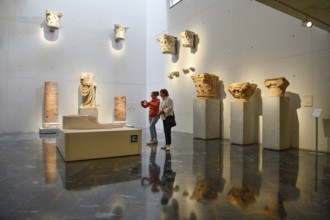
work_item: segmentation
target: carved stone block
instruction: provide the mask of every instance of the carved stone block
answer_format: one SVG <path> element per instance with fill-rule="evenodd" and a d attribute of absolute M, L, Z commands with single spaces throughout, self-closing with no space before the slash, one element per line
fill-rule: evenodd
<path fill-rule="evenodd" d="M 179 77 L 180 74 L 179 71 L 175 71 L 171 72 L 168 76 L 168 78 L 173 79 L 175 77 Z"/>
<path fill-rule="evenodd" d="M 188 74 L 190 71 L 190 69 L 185 69 L 184 67 L 183 72 L 184 74 Z"/>
<path fill-rule="evenodd" d="M 176 48 L 177 44 L 177 38 L 174 36 L 164 34 L 155 40 L 158 42 L 160 42 L 161 48 L 161 52 L 164 53 L 176 54 L 177 52 Z"/>
<path fill-rule="evenodd" d="M 93 73 L 89 72 L 84 72 L 86 73 L 82 73 L 80 79 L 80 89 L 82 96 L 82 103 L 80 108 L 96 108 L 96 85 L 94 82 L 94 77 Z"/>
<path fill-rule="evenodd" d="M 46 10 L 46 24 L 48 28 L 49 28 L 51 32 L 54 32 L 55 30 L 60 28 L 60 19 L 63 15 L 62 13 L 58 12 L 57 12 Z"/>
<path fill-rule="evenodd" d="M 115 98 L 115 121 L 126 121 L 126 96 L 118 96 L 116 97 Z"/>
<path fill-rule="evenodd" d="M 269 88 L 269 96 L 276 96 L 274 97 L 284 96 L 285 94 L 286 89 L 290 84 L 288 80 L 284 77 L 278 77 L 274 78 L 267 79 L 264 81 L 264 85 L 268 88 Z"/>
<path fill-rule="evenodd" d="M 117 42 L 121 40 L 124 40 L 126 38 L 126 34 L 128 27 L 123 26 L 119 24 L 115 24 L 114 27 L 115 37 L 115 41 Z"/>
<path fill-rule="evenodd" d="M 192 80 L 194 81 L 197 93 L 197 98 L 202 99 L 207 99 L 214 98 L 216 94 L 217 85 L 218 85 L 219 78 L 217 75 L 206 73 L 202 74 L 200 74 L 191 76 Z"/>
<path fill-rule="evenodd" d="M 44 110 L 43 127 L 49 127 L 53 125 L 57 125 L 59 124 L 58 119 L 58 86 L 57 82 L 53 82 L 49 81 L 44 83 Z"/>
<path fill-rule="evenodd" d="M 195 33 L 191 31 L 187 30 L 185 31 L 184 31 L 180 33 L 181 41 L 183 47 L 189 47 L 194 48 L 195 46 Z"/>
<path fill-rule="evenodd" d="M 238 83 L 234 83 L 230 84 L 228 90 L 233 96 L 233 97 L 239 101 L 246 102 L 248 102 L 251 97 L 254 93 L 257 87 L 257 84 L 246 82 L 242 82 Z"/>

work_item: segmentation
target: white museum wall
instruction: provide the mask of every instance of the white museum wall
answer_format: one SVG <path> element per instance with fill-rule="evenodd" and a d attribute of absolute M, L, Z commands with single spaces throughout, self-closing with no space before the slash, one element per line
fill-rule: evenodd
<path fill-rule="evenodd" d="M 81 72 L 93 72 L 97 88 L 96 100 L 99 112 L 99 122 L 108 123 L 113 121 L 114 107 L 114 96 L 127 96 L 127 122 L 137 127 L 145 127 L 145 110 L 139 107 L 140 100 L 145 98 L 146 90 L 146 49 L 145 45 L 146 33 L 146 1 L 120 0 L 98 0 L 97 4 L 90 0 L 53 1 L 49 0 L 34 0 L 30 1 L 18 0 L 1 0 L 0 5 L 0 99 L 1 106 L 0 115 L 0 133 L 21 132 L 37 132 L 42 123 L 43 105 L 43 86 L 45 81 L 56 81 L 59 85 L 59 119 L 61 123 L 63 115 L 77 114 L 80 102 L 79 81 Z M 45 19 L 45 9 L 63 13 L 61 20 L 61 28 L 52 33 L 46 28 Z M 128 26 L 126 40 L 115 43 L 114 38 L 114 27 L 117 23 Z"/>
<path fill-rule="evenodd" d="M 235 100 L 227 90 L 229 83 L 247 81 L 257 83 L 261 93 L 261 97 L 268 97 L 268 90 L 263 83 L 264 79 L 279 76 L 285 76 L 290 82 L 286 95 L 290 97 L 291 109 L 291 146 L 302 149 L 315 150 L 315 119 L 310 116 L 314 108 L 324 108 L 319 121 L 319 150 L 327 151 L 327 140 L 323 131 L 323 119 L 330 119 L 330 101 L 328 97 L 330 93 L 330 34 L 316 27 L 304 28 L 299 20 L 255 1 L 243 0 L 208 0 L 204 1 L 192 0 L 184 0 L 170 9 L 165 1 L 160 2 L 147 0 L 147 95 L 153 90 L 164 88 L 169 90 L 170 95 L 174 100 L 177 125 L 173 130 L 189 133 L 193 133 L 193 100 L 197 97 L 193 82 L 190 77 L 192 74 L 207 73 L 217 74 L 220 78 L 220 97 L 223 101 L 223 110 L 222 114 L 223 124 L 221 136 L 226 139 L 230 139 L 230 102 Z M 195 31 L 199 38 L 196 51 L 188 48 L 179 47 L 179 54 L 175 56 L 160 53 L 160 44 L 154 39 L 165 33 L 179 37 L 180 33 L 185 30 Z M 313 107 L 304 107 L 304 95 L 313 95 Z M 180 77 L 171 80 L 166 76 L 174 70 L 180 71 Z M 196 72 L 183 75 L 182 68 L 196 67 Z M 162 129 L 162 124 L 158 123 L 158 129 Z"/>

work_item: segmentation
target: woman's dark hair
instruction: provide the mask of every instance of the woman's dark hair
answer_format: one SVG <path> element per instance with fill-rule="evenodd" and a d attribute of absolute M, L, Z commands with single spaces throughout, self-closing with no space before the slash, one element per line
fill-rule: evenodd
<path fill-rule="evenodd" d="M 152 95 L 159 96 L 159 92 L 158 91 L 154 91 L 153 90 Z"/>
<path fill-rule="evenodd" d="M 167 90 L 166 89 L 162 89 L 159 91 L 165 95 L 165 96 L 169 96 L 169 94 Z"/>

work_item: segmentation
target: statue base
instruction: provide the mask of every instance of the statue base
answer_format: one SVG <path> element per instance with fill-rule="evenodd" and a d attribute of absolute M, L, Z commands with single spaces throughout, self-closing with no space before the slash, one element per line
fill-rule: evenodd
<path fill-rule="evenodd" d="M 290 148 L 290 108 L 289 97 L 267 97 L 263 99 L 263 149 L 282 150 Z"/>
<path fill-rule="evenodd" d="M 255 115 L 255 111 L 253 107 L 253 104 L 249 102 L 232 102 L 231 105 L 231 117 L 230 136 L 231 144 L 246 145 L 255 143 L 255 127 L 257 119 Z"/>
<path fill-rule="evenodd" d="M 58 122 L 50 122 L 48 123 L 43 123 L 42 127 L 39 128 L 39 133 L 42 134 L 56 134 L 57 130 L 60 125 L 60 123 Z"/>
<path fill-rule="evenodd" d="M 79 108 L 79 115 L 92 116 L 96 118 L 97 120 L 98 118 L 98 109 L 96 108 Z"/>
<path fill-rule="evenodd" d="M 220 100 L 218 99 L 195 99 L 193 103 L 193 134 L 194 138 L 207 139 L 219 139 L 220 137 Z"/>

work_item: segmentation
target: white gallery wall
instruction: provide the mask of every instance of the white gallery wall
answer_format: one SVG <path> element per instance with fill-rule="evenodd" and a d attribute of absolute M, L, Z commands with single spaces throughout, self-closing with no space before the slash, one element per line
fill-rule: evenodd
<path fill-rule="evenodd" d="M 247 81 L 257 83 L 260 90 L 254 98 L 258 100 L 261 107 L 262 97 L 268 97 L 268 90 L 263 84 L 264 79 L 279 76 L 285 76 L 290 82 L 286 95 L 290 97 L 291 115 L 291 146 L 302 149 L 315 149 L 315 119 L 310 116 L 314 108 L 324 108 L 319 121 L 319 150 L 327 151 L 328 138 L 324 131 L 326 119 L 330 119 L 330 34 L 316 27 L 308 28 L 301 27 L 301 21 L 290 16 L 257 2 L 249 0 L 184 0 L 169 10 L 168 1 L 161 1 L 147 0 L 147 94 L 154 90 L 165 88 L 169 90 L 170 96 L 174 99 L 177 124 L 174 130 L 183 132 L 192 133 L 193 129 L 193 100 L 197 97 L 193 82 L 190 78 L 192 74 L 209 73 L 218 75 L 220 79 L 219 97 L 222 101 L 222 126 L 221 137 L 230 139 L 230 103 L 235 100 L 227 90 L 230 83 Z M 161 53 L 159 44 L 155 39 L 164 33 L 179 37 L 180 33 L 185 30 L 194 31 L 198 36 L 198 44 L 196 50 L 179 47 L 179 54 L 175 56 Z M 313 95 L 313 107 L 306 107 L 304 100 L 305 95 Z M 180 71 L 180 77 L 171 80 L 166 76 L 173 71 Z M 183 75 L 182 68 L 196 67 L 196 71 Z M 162 123 L 158 123 L 157 128 L 161 129 Z M 262 116 L 259 123 L 262 124 Z"/>
<path fill-rule="evenodd" d="M 99 112 L 99 119 L 101 123 L 112 122 L 114 113 L 114 96 L 127 96 L 127 122 L 137 127 L 144 127 L 146 112 L 139 107 L 140 100 L 145 98 L 146 90 L 146 49 L 145 45 L 146 33 L 146 0 L 100 0 L 96 1 L 86 0 L 29 0 L 0 0 L 0 129 L 0 133 L 17 132 L 37 132 L 42 123 L 43 105 L 43 86 L 45 81 L 56 81 L 59 85 L 59 120 L 61 121 L 63 115 L 77 114 L 80 102 L 79 83 L 81 72 L 93 72 L 97 88 L 96 100 Z M 61 28 L 52 33 L 46 28 L 45 9 L 62 12 Z M 115 43 L 114 38 L 114 24 L 121 24 L 129 27 L 127 33 L 126 40 Z"/>

